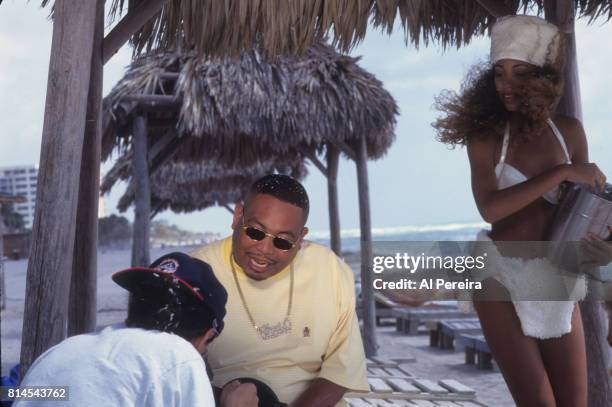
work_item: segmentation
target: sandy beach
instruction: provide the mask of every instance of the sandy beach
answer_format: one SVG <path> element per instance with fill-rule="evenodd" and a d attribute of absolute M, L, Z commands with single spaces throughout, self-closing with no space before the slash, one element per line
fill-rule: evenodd
<path fill-rule="evenodd" d="M 415 361 L 404 364 L 404 368 L 416 377 L 437 381 L 443 379 L 454 379 L 476 390 L 478 401 L 488 406 L 501 407 L 515 406 L 499 371 L 481 370 L 465 364 L 463 352 L 444 351 L 429 347 L 429 337 L 424 333 L 414 336 L 397 333 L 394 326 L 389 325 L 378 328 L 379 357 L 402 359 L 414 357 Z M 21 342 L 21 336 L 25 291 L 27 260 L 5 262 L 7 298 L 7 307 L 1 314 L 2 375 L 8 375 L 10 368 L 18 362 Z M 113 272 L 127 266 L 130 261 L 130 250 L 101 251 L 98 256 L 98 274 L 97 323 L 98 327 L 122 321 L 125 317 L 127 298 L 125 291 L 113 283 L 110 276 Z M 345 258 L 357 275 L 359 271 L 358 256 L 353 254 Z M 151 259 L 173 250 L 169 249 L 152 249 Z M 191 249 L 182 247 L 182 252 Z"/>

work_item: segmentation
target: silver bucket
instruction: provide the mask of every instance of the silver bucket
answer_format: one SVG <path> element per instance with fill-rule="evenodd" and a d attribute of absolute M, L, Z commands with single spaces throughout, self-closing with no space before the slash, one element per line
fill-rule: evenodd
<path fill-rule="evenodd" d="M 566 270 L 579 271 L 579 256 L 577 250 L 579 242 L 590 233 L 599 237 L 604 240 L 610 240 L 611 236 L 607 226 L 612 224 L 612 185 L 607 183 L 602 191 L 596 191 L 587 184 L 568 184 L 554 218 L 547 240 L 551 241 L 549 253 L 549 258 L 552 263 Z"/>

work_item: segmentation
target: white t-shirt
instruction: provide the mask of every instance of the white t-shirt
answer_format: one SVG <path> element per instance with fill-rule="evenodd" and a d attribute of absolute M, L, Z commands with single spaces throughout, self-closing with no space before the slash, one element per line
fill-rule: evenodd
<path fill-rule="evenodd" d="M 69 402 L 56 402 L 24 401 L 14 403 L 15 407 L 54 405 L 69 406 L 193 406 L 214 407 L 215 403 L 203 358 L 191 343 L 180 337 L 172 334 L 135 328 L 127 328 L 122 323 L 104 328 L 101 332 L 70 337 L 43 353 L 28 370 L 21 386 L 69 386 Z"/>

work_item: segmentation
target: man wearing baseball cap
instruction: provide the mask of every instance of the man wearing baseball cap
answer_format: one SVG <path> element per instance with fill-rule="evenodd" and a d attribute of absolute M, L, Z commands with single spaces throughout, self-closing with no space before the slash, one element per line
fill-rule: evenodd
<path fill-rule="evenodd" d="M 21 386 L 68 386 L 69 401 L 61 402 L 62 406 L 215 406 L 212 390 L 202 355 L 206 352 L 206 346 L 223 330 L 227 293 L 208 264 L 183 253 L 176 252 L 160 257 L 148 267 L 136 267 L 116 272 L 112 277 L 114 281 L 131 293 L 125 323 L 107 327 L 99 332 L 70 337 L 42 354 L 29 369 Z M 257 407 L 256 389 L 252 384 L 236 384 L 222 396 L 222 407 Z M 15 406 L 40 405 L 40 401 L 20 401 Z"/>

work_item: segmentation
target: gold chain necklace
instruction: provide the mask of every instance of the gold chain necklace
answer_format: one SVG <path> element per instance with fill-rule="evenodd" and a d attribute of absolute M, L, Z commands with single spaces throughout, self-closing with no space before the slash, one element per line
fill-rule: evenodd
<path fill-rule="evenodd" d="M 273 325 L 266 323 L 261 326 L 257 325 L 247 305 L 244 294 L 241 288 L 234 265 L 234 258 L 232 254 L 230 254 L 230 263 L 232 272 L 237 289 L 243 306 L 251 324 L 259 335 L 261 339 L 266 340 L 272 339 L 290 333 L 292 329 L 290 317 L 292 306 L 294 286 L 294 274 L 293 263 L 290 264 L 290 288 L 288 306 L 286 315 L 282 322 L 279 322 Z"/>

